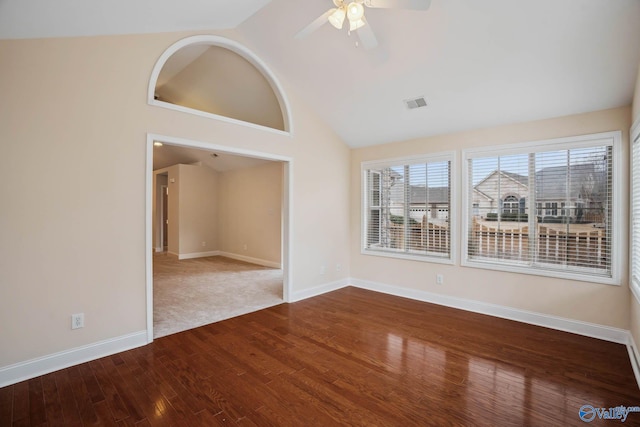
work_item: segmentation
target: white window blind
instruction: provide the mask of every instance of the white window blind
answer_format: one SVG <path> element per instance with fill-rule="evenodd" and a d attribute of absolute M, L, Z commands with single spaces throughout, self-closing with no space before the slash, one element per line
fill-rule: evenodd
<path fill-rule="evenodd" d="M 411 258 L 436 259 L 451 260 L 451 231 L 450 220 L 451 198 L 451 164 L 453 155 L 440 155 L 432 157 L 386 161 L 363 164 L 363 253 Z"/>
<path fill-rule="evenodd" d="M 632 173 L 631 204 L 631 266 L 632 286 L 636 292 L 636 295 L 640 296 L 640 127 L 632 133 L 632 145 L 631 150 L 632 154 L 631 175 Z"/>
<path fill-rule="evenodd" d="M 466 154 L 467 227 L 465 264 L 481 266 L 564 277 L 568 274 L 574 278 L 610 283 L 613 278 L 613 268 L 614 220 L 614 137 L 591 138 L 587 136 L 537 144 L 531 143 L 474 151 Z"/>

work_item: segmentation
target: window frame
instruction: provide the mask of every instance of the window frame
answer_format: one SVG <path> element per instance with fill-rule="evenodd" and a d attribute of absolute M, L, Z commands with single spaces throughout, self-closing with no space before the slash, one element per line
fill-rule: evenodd
<path fill-rule="evenodd" d="M 382 182 L 382 177 L 379 172 L 375 172 L 375 175 L 377 175 L 377 188 L 367 188 L 367 196 L 372 199 L 376 199 L 376 193 L 378 202 L 379 203 L 366 206 L 367 212 L 372 212 L 375 210 L 377 213 L 377 229 L 375 233 L 377 236 L 377 242 L 380 242 L 382 233 L 380 221 L 381 217 L 381 206 L 380 202 L 382 197 L 382 192 L 381 188 Z M 371 232 L 367 224 L 367 235 L 366 239 L 370 240 Z M 370 224 L 371 220 L 367 223 Z"/>
<path fill-rule="evenodd" d="M 636 207 L 634 201 L 634 192 L 640 192 L 640 159 L 637 165 L 634 161 L 635 154 L 634 149 L 634 144 L 636 144 L 635 149 L 640 150 L 640 117 L 633 125 L 630 131 L 629 148 L 630 157 L 629 166 L 630 185 L 629 218 L 630 218 L 629 225 L 629 286 L 637 302 L 640 303 L 640 252 L 638 257 L 635 256 L 636 251 L 640 251 L 640 248 L 633 244 L 636 239 L 635 233 L 640 233 L 640 223 L 634 227 L 634 211 Z M 634 280 L 634 276 L 638 276 L 639 280 Z M 634 262 L 634 258 L 638 258 L 638 262 Z M 639 275 L 634 275 L 637 269 Z M 640 156 L 640 152 L 637 154 Z"/>
<path fill-rule="evenodd" d="M 461 266 L 526 274 L 597 283 L 609 285 L 621 285 L 621 274 L 622 234 L 624 228 L 621 205 L 622 195 L 622 131 L 612 131 L 600 133 L 542 140 L 466 149 L 462 151 L 462 245 Z M 562 271 L 503 262 L 499 259 L 485 260 L 469 259 L 469 229 L 471 221 L 472 209 L 470 205 L 473 188 L 470 184 L 469 169 L 469 161 L 473 158 L 506 156 L 510 155 L 602 146 L 612 145 L 612 176 L 611 243 L 610 263 L 611 267 L 611 277 L 601 276 L 575 271 Z M 532 206 L 536 206 L 540 201 L 531 199 Z M 541 206 L 546 209 L 545 202 Z"/>
<path fill-rule="evenodd" d="M 384 257 L 443 264 L 455 264 L 458 244 L 457 233 L 457 216 L 458 212 L 457 205 L 457 151 L 442 152 L 376 160 L 366 161 L 361 162 L 360 214 L 361 228 L 360 234 L 361 240 L 360 246 L 361 254 Z M 367 185 L 367 170 L 374 168 L 379 168 L 403 166 L 417 164 L 442 162 L 449 161 L 449 205 L 448 212 L 450 247 L 448 257 L 438 257 L 422 254 L 376 250 L 367 248 L 368 219 L 367 214 L 369 208 L 367 203 L 370 190 Z"/>

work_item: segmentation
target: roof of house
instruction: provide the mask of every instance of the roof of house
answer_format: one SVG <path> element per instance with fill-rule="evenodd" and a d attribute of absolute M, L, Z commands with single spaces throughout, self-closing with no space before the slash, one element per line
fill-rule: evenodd
<path fill-rule="evenodd" d="M 535 178 L 536 186 L 536 199 L 541 200 L 577 199 L 579 195 L 586 198 L 588 193 L 601 192 L 605 183 L 602 180 L 598 181 L 596 166 L 592 163 L 571 165 L 569 169 L 570 177 L 567 181 L 567 166 L 556 166 L 544 168 L 536 172 Z M 429 187 L 412 185 L 409 187 L 411 204 L 424 204 L 428 197 L 429 203 L 449 203 L 450 187 Z M 404 203 L 404 185 L 400 182 L 391 187 L 390 196 L 393 203 Z M 529 177 L 515 173 L 502 171 L 501 174 L 527 187 Z M 488 176 L 475 186 L 474 190 L 492 201 L 494 199 L 485 192 L 478 189 L 479 185 L 498 172 L 494 170 Z M 567 194 L 567 182 L 569 182 L 569 194 Z"/>
<path fill-rule="evenodd" d="M 413 185 L 409 187 L 410 193 L 409 195 L 411 204 L 424 204 L 428 196 L 428 203 L 449 203 L 449 199 L 450 187 L 429 187 Z M 404 199 L 404 185 L 396 185 L 391 188 L 391 201 L 395 203 L 402 203 Z"/>
<path fill-rule="evenodd" d="M 494 175 L 498 173 L 518 183 L 523 186 L 528 187 L 528 177 L 515 173 L 504 171 L 493 170 L 485 177 L 474 186 L 476 188 L 480 186 Z"/>
<path fill-rule="evenodd" d="M 536 171 L 535 176 L 536 198 L 539 200 L 550 200 L 577 199 L 579 196 L 584 197 L 604 190 L 605 181 L 598 179 L 598 172 L 595 163 L 572 164 L 568 169 L 566 165 L 546 167 Z M 528 177 L 516 173 L 501 171 L 501 175 L 505 176 L 516 181 L 525 187 L 528 187 Z M 490 173 L 474 187 L 474 190 L 480 193 L 486 197 L 491 198 L 485 191 L 481 191 L 478 187 L 498 172 L 494 170 Z M 567 192 L 567 184 L 569 187 Z"/>
<path fill-rule="evenodd" d="M 539 200 L 548 200 L 577 199 L 579 195 L 586 197 L 587 193 L 591 193 L 601 191 L 604 182 L 598 180 L 596 166 L 592 163 L 584 163 L 569 166 L 557 166 L 544 168 L 536 172 L 535 178 L 536 188 L 536 198 Z"/>
<path fill-rule="evenodd" d="M 526 176 L 515 173 L 504 171 L 502 171 L 502 174 L 518 182 L 523 185 L 527 186 L 528 184 L 528 176 Z"/>

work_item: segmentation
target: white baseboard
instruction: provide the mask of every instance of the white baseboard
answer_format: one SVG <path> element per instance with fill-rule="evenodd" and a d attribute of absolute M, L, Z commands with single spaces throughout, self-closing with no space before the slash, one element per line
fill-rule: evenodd
<path fill-rule="evenodd" d="M 359 279 L 343 279 L 293 293 L 289 302 L 295 302 L 343 288 L 351 285 L 355 287 L 469 311 L 569 332 L 626 345 L 636 380 L 640 386 L 640 353 L 631 334 L 626 330 L 502 306 L 401 287 Z M 60 352 L 0 368 L 0 388 L 75 365 L 148 344 L 146 330 L 133 333 Z M 225 252 L 219 255 L 229 256 Z"/>
<path fill-rule="evenodd" d="M 204 252 L 186 253 L 178 254 L 178 259 L 180 260 L 189 259 L 200 258 L 205 257 L 216 256 L 220 255 L 220 251 L 206 251 L 208 252 Z"/>
<path fill-rule="evenodd" d="M 162 247 L 155 247 L 155 249 L 154 249 L 156 253 L 163 252 L 164 250 L 164 248 Z"/>
<path fill-rule="evenodd" d="M 255 258 L 238 254 L 221 251 L 219 251 L 218 255 L 226 257 L 233 259 L 242 261 L 267 267 L 281 269 L 283 264 L 277 262 Z"/>
<path fill-rule="evenodd" d="M 503 306 L 418 290 L 399 287 L 380 283 L 357 279 L 351 279 L 351 284 L 356 287 L 412 299 L 436 304 L 521 322 L 591 337 L 622 344 L 628 344 L 629 333 L 627 330 L 596 324 L 539 313 Z"/>
<path fill-rule="evenodd" d="M 22 362 L 0 368 L 0 387 L 7 386 L 13 384 L 55 371 L 117 353 L 148 344 L 146 331 L 140 331 L 90 344 Z"/>
<path fill-rule="evenodd" d="M 632 334 L 629 331 L 628 338 L 627 349 L 636 381 L 640 388 L 640 354 L 639 352 Z"/>
<path fill-rule="evenodd" d="M 289 302 L 294 302 L 299 301 L 316 296 L 333 291 L 346 287 L 350 285 L 350 279 L 342 279 L 337 281 L 331 282 L 318 286 L 312 288 L 294 292 L 292 294 Z"/>

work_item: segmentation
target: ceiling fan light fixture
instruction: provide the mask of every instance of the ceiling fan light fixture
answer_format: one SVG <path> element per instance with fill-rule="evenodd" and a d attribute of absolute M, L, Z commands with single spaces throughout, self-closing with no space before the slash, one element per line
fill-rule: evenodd
<path fill-rule="evenodd" d="M 332 8 L 332 13 L 329 15 L 328 20 L 331 24 L 333 26 L 338 29 L 342 29 L 343 23 L 345 19 L 346 13 L 345 7 L 341 5 L 341 7 L 333 9 Z"/>
<path fill-rule="evenodd" d="M 347 16 L 350 22 L 358 21 L 362 20 L 362 18 L 364 15 L 364 8 L 362 4 L 357 2 L 351 2 L 347 7 Z"/>
<path fill-rule="evenodd" d="M 367 23 L 362 19 L 358 19 L 360 20 L 350 20 L 350 26 L 349 31 L 354 31 L 364 26 Z"/>
<path fill-rule="evenodd" d="M 348 17 L 350 22 L 357 21 L 361 20 L 364 15 L 364 8 L 361 4 L 354 1 L 354 2 L 349 3 L 347 7 L 347 19 Z"/>

